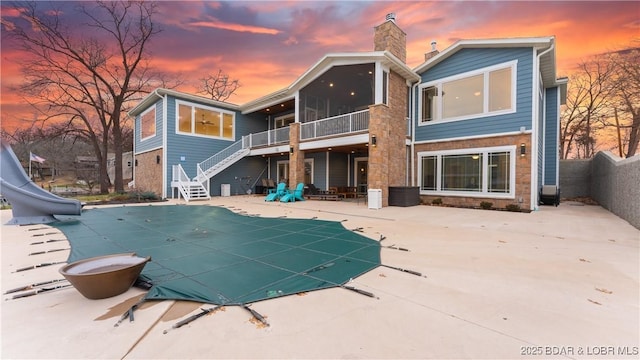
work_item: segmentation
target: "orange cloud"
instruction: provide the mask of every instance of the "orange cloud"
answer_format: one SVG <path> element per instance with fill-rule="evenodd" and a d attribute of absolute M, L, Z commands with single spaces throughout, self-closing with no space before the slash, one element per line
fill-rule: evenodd
<path fill-rule="evenodd" d="M 206 21 L 199 21 L 191 22 L 189 25 L 197 27 L 203 27 L 214 28 L 233 31 L 242 32 L 246 32 L 258 34 L 265 34 L 276 35 L 280 33 L 280 31 L 276 29 L 255 26 L 245 25 L 234 23 L 228 23 L 220 21 L 216 19 L 210 19 Z"/>

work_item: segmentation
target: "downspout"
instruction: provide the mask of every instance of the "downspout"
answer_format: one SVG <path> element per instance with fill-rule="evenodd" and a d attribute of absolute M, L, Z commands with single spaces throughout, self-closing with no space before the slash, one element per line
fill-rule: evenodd
<path fill-rule="evenodd" d="M 532 135 L 531 163 L 532 185 L 530 191 L 530 208 L 536 210 L 538 209 L 537 195 L 539 186 L 538 181 L 538 147 L 541 145 L 538 143 L 539 131 L 538 125 L 539 121 L 538 116 L 540 112 L 540 103 L 538 97 L 541 89 L 538 89 L 540 82 L 537 80 L 541 77 L 540 70 L 540 60 L 542 56 L 554 50 L 554 42 L 551 42 L 550 47 L 537 55 L 535 67 L 536 71 L 534 81 L 534 95 L 533 93 L 534 106 L 532 120 Z"/>
<path fill-rule="evenodd" d="M 417 95 L 416 93 L 416 89 L 420 83 L 418 80 L 412 87 L 410 102 L 411 104 L 410 109 L 411 109 L 410 113 L 411 125 L 411 143 L 410 147 L 411 155 L 411 186 L 415 186 L 416 183 L 415 178 L 415 166 L 416 168 L 415 159 L 415 128 L 416 130 L 415 121 L 415 99 Z"/>
<path fill-rule="evenodd" d="M 162 96 L 158 93 L 158 89 L 154 90 L 154 94 L 162 99 L 163 105 L 162 127 L 163 131 L 162 166 L 162 193 L 161 198 L 166 199 L 167 185 L 167 133 L 168 135 L 167 126 L 167 99 L 166 94 Z M 172 191 L 172 198 L 173 196 L 173 189 Z"/>

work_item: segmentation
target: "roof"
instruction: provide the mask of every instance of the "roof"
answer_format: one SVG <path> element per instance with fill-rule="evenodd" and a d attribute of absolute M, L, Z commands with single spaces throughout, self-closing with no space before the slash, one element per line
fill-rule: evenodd
<path fill-rule="evenodd" d="M 139 114 L 165 95 L 169 95 L 182 99 L 195 101 L 217 107 L 240 111 L 245 114 L 260 110 L 295 98 L 296 92 L 320 76 L 330 68 L 335 66 L 361 64 L 379 61 L 408 80 L 420 81 L 420 74 L 428 70 L 464 48 L 490 48 L 531 47 L 535 49 L 540 57 L 540 65 L 544 87 L 560 86 L 562 103 L 566 97 L 567 78 L 556 79 L 555 42 L 555 36 L 539 37 L 488 39 L 462 40 L 458 41 L 446 49 L 412 70 L 403 62 L 394 55 L 387 51 L 360 52 L 330 53 L 323 57 L 287 87 L 240 105 L 210 99 L 202 96 L 189 94 L 169 89 L 159 88 L 149 94 L 128 113 L 131 117 Z"/>
<path fill-rule="evenodd" d="M 419 81 L 420 77 L 403 62 L 388 51 L 375 51 L 373 52 L 331 53 L 326 55 L 293 82 L 292 84 L 285 88 L 244 104 L 240 106 L 243 113 L 248 113 L 291 99 L 295 97 L 295 93 L 334 66 L 360 64 L 380 61 L 384 65 L 409 80 Z"/>
<path fill-rule="evenodd" d="M 162 88 L 158 88 L 150 93 L 144 98 L 132 109 L 128 112 L 129 116 L 135 117 L 148 108 L 157 101 L 167 95 L 173 96 L 181 99 L 195 101 L 200 103 L 217 107 L 221 107 L 233 110 L 239 110 L 238 105 L 226 102 L 214 100 L 212 99 L 197 95 L 190 94 L 174 90 Z"/>
<path fill-rule="evenodd" d="M 538 55 L 542 55 L 540 59 L 540 67 L 542 74 L 543 83 L 545 87 L 560 86 L 563 84 L 560 80 L 556 78 L 556 69 L 555 40 L 555 36 L 545 36 L 543 37 L 509 38 L 460 40 L 415 68 L 414 71 L 418 74 L 425 72 L 448 58 L 459 51 L 466 48 L 500 48 L 531 47 L 536 49 Z"/>

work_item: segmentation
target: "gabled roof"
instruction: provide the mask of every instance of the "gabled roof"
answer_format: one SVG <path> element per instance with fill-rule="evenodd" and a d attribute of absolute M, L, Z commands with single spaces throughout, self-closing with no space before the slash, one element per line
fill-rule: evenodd
<path fill-rule="evenodd" d="M 419 81 L 420 77 L 414 72 L 404 63 L 388 51 L 376 51 L 374 52 L 332 53 L 326 55 L 293 82 L 292 84 L 285 88 L 244 104 L 240 106 L 243 113 L 249 113 L 294 98 L 295 93 L 334 66 L 359 64 L 375 62 L 379 61 L 408 80 Z"/>
<path fill-rule="evenodd" d="M 167 95 L 173 96 L 180 99 L 192 101 L 216 107 L 220 107 L 232 110 L 239 110 L 239 106 L 234 104 L 215 100 L 201 96 L 177 91 L 163 88 L 158 88 L 150 93 L 144 98 L 132 109 L 128 113 L 128 115 L 134 117 L 150 107 L 153 104 L 160 99 Z"/>
<path fill-rule="evenodd" d="M 423 73 L 451 56 L 461 50 L 467 48 L 501 48 L 530 47 L 536 49 L 538 55 L 543 54 L 540 59 L 540 67 L 542 74 L 543 83 L 545 87 L 562 85 L 556 77 L 556 69 L 555 40 L 555 36 L 547 36 L 543 37 L 511 38 L 490 39 L 460 40 L 415 68 L 414 71 L 419 74 Z"/>

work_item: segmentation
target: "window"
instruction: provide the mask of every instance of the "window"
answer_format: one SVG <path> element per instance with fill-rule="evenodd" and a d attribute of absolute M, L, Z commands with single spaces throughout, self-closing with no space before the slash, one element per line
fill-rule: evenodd
<path fill-rule="evenodd" d="M 286 115 L 280 116 L 275 118 L 275 129 L 280 128 L 288 126 L 292 123 L 295 122 L 295 114 L 291 113 Z"/>
<path fill-rule="evenodd" d="M 498 70 L 489 73 L 489 111 L 491 112 L 511 109 L 511 68 L 506 68 Z"/>
<path fill-rule="evenodd" d="M 504 146 L 504 147 L 434 152 L 419 152 L 419 163 L 420 189 L 422 194 L 433 194 L 469 196 L 504 197 L 514 197 L 514 191 L 515 165 L 514 160 L 516 146 Z"/>
<path fill-rule="evenodd" d="M 497 152 L 495 153 L 489 153 L 488 164 L 488 191 L 493 193 L 497 192 L 500 193 L 509 193 L 510 189 L 510 152 Z"/>
<path fill-rule="evenodd" d="M 479 114 L 483 112 L 483 87 L 484 75 L 478 75 L 448 82 L 442 85 L 442 107 L 443 105 L 442 118 L 445 119 L 459 117 L 468 115 Z"/>
<path fill-rule="evenodd" d="M 383 71 L 382 82 L 382 103 L 388 105 L 388 86 L 389 72 L 387 71 Z"/>
<path fill-rule="evenodd" d="M 437 95 L 437 88 L 432 86 L 423 89 L 422 92 L 422 118 L 421 116 L 422 121 L 429 121 L 433 120 L 436 112 L 436 107 L 435 109 L 437 103 L 435 98 Z"/>
<path fill-rule="evenodd" d="M 475 117 L 515 112 L 515 82 L 514 75 L 517 62 L 515 61 L 487 68 L 423 85 L 420 94 L 421 98 L 420 103 L 421 113 L 420 124 L 426 124 L 432 120 L 449 121 L 460 120 Z"/>
<path fill-rule="evenodd" d="M 473 154 L 445 155 L 441 157 L 442 166 L 441 177 L 441 189 L 444 191 L 481 191 L 482 169 L 482 154 L 474 153 Z"/>
<path fill-rule="evenodd" d="M 155 105 L 150 109 L 148 110 L 140 116 L 140 124 L 141 134 L 140 136 L 141 140 L 152 137 L 156 135 L 156 116 Z"/>
<path fill-rule="evenodd" d="M 304 183 L 306 184 L 310 184 L 314 183 L 314 169 L 313 171 L 314 165 L 314 159 L 305 159 L 304 162 Z"/>
<path fill-rule="evenodd" d="M 234 114 L 220 109 L 211 108 L 194 105 L 186 103 L 178 102 L 177 123 L 178 132 L 182 133 L 233 140 L 234 138 Z"/>
<path fill-rule="evenodd" d="M 283 182 L 288 183 L 289 169 L 289 160 L 281 160 L 277 162 L 277 175 L 278 182 Z M 304 159 L 304 184 L 310 184 L 314 183 L 314 159 L 310 158 L 308 159 Z M 290 186 L 296 186 L 295 185 Z"/>
<path fill-rule="evenodd" d="M 433 191 L 437 190 L 437 156 L 423 156 L 422 159 L 422 190 L 429 190 Z"/>

